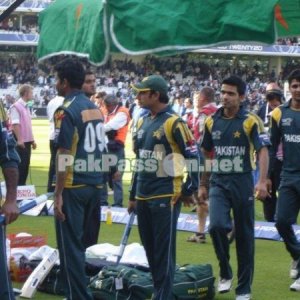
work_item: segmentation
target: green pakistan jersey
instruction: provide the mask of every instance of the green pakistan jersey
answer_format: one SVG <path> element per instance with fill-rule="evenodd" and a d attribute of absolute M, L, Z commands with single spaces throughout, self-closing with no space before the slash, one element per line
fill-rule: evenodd
<path fill-rule="evenodd" d="M 16 150 L 16 142 L 14 137 L 12 133 L 9 129 L 8 122 L 8 117 L 4 107 L 2 101 L 0 101 L 0 164 L 2 168 L 15 167 L 16 169 L 19 162 L 20 164 L 20 158 Z"/>
<path fill-rule="evenodd" d="M 277 150 L 279 145 L 282 141 L 283 153 L 283 159 L 282 176 L 293 176 L 300 173 L 300 110 L 295 110 L 290 107 L 291 100 L 284 104 L 274 109 L 271 114 L 270 127 L 271 142 L 272 144 L 270 151 L 270 164 L 269 173 L 273 171 Z"/>
<path fill-rule="evenodd" d="M 255 151 L 259 151 L 262 147 L 270 144 L 268 135 L 264 133 L 263 123 L 258 116 L 246 110 L 241 106 L 237 114 L 234 118 L 226 118 L 223 113 L 224 109 L 220 108 L 214 115 L 207 118 L 205 124 L 203 139 L 201 145 L 202 148 L 207 151 L 212 152 L 212 160 L 211 171 L 216 174 L 230 174 L 251 172 L 255 168 L 254 155 Z"/>
<path fill-rule="evenodd" d="M 139 119 L 135 133 L 133 135 L 133 144 L 137 159 L 130 194 L 130 199 L 145 200 L 173 196 L 181 193 L 185 195 L 190 195 L 198 189 L 199 171 L 199 153 L 194 138 L 183 120 L 168 106 L 153 117 L 149 114 L 144 117 Z M 194 169 L 189 168 L 185 182 L 184 179 L 184 160 L 194 161 Z"/>
<path fill-rule="evenodd" d="M 86 185 L 101 185 L 104 181 L 103 174 L 100 163 L 103 155 L 106 151 L 106 145 L 104 128 L 102 115 L 97 107 L 80 91 L 75 91 L 66 96 L 62 106 L 57 109 L 54 115 L 55 125 L 55 143 L 58 148 L 69 150 L 72 158 L 67 158 L 59 160 L 59 167 L 64 169 L 67 165 L 67 178 L 65 184 L 65 188 L 76 187 Z"/>

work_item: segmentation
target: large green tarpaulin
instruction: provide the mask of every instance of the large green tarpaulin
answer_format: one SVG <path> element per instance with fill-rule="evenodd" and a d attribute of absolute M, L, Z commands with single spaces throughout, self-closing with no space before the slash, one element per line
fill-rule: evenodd
<path fill-rule="evenodd" d="M 177 0 L 165 0 L 161 1 L 153 0 L 107 0 L 103 6 L 101 0 L 57 0 L 41 13 L 39 18 L 40 36 L 38 47 L 38 57 L 43 58 L 60 53 L 75 53 L 86 56 L 94 63 L 103 64 L 111 51 L 120 51 L 127 54 L 137 55 L 139 54 L 175 52 L 194 50 L 203 47 L 223 44 L 227 42 L 259 42 L 267 44 L 273 43 L 276 38 L 276 27 L 283 37 L 300 31 L 299 25 L 293 29 L 295 21 L 299 21 L 286 4 L 291 2 L 295 11 L 299 14 L 298 1 L 260 0 L 191 0 L 187 1 Z M 283 20 L 287 21 L 288 29 Z M 283 18 L 289 16 L 289 21 Z"/>

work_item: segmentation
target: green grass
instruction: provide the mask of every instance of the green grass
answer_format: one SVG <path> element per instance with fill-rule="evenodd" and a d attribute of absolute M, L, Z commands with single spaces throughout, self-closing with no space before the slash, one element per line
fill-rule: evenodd
<path fill-rule="evenodd" d="M 256 240 L 255 271 L 253 285 L 253 299 L 258 300 L 299 300 L 299 294 L 289 291 L 289 285 L 293 282 L 288 276 L 289 270 L 290 258 L 282 242 L 262 240 Z M 48 124 L 46 120 L 33 120 L 35 137 L 38 147 L 32 154 L 31 171 L 31 175 L 28 179 L 28 183 L 36 185 L 38 194 L 46 192 L 47 175 L 49 162 L 48 137 Z M 218 265 L 210 237 L 206 244 L 196 244 L 185 242 L 190 233 L 179 231 L 177 237 L 177 264 L 198 263 L 208 263 L 212 264 L 215 277 L 218 278 Z M 38 217 L 20 216 L 17 221 L 8 227 L 8 233 L 14 233 L 22 231 L 26 231 L 33 234 L 43 234 L 47 235 L 49 246 L 56 247 L 53 217 Z M 124 227 L 124 225 L 114 224 L 109 226 L 102 222 L 101 227 L 99 240 L 100 244 L 106 242 L 118 245 L 120 241 Z M 38 292 L 34 298 L 38 300 L 46 300 L 63 299 L 60 297 L 44 294 Z M 234 272 L 236 275 L 236 265 L 235 244 L 233 243 L 231 247 L 231 261 Z M 133 227 L 128 243 L 135 242 L 140 242 L 137 229 Z M 232 290 L 230 293 L 222 295 L 216 295 L 216 300 L 227 300 L 234 299 L 234 293 Z M 256 220 L 262 220 L 262 210 L 261 203 L 257 201 L 256 208 Z M 125 190 L 124 203 L 126 203 L 128 194 L 127 187 L 129 183 L 130 177 L 129 173 L 125 173 Z M 130 139 L 126 145 L 127 153 L 132 156 Z M 14 286 L 20 288 L 22 284 L 14 282 Z M 234 286 L 236 286 L 236 276 L 234 279 Z M 183 209 L 184 213 L 189 210 Z"/>

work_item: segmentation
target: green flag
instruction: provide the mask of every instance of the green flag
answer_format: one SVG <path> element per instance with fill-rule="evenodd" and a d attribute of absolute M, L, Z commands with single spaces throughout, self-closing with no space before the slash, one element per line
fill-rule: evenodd
<path fill-rule="evenodd" d="M 106 31 L 103 30 L 103 8 L 102 1 L 98 0 L 57 0 L 39 14 L 39 20 L 40 35 L 37 52 L 38 58 L 45 58 L 59 54 L 73 54 L 85 56 L 92 62 L 101 64 L 105 62 L 109 54 L 109 46 L 108 37 L 103 36 Z"/>
<path fill-rule="evenodd" d="M 153 0 L 106 0 L 104 7 L 101 0 L 57 0 L 41 13 L 39 18 L 40 36 L 38 47 L 38 57 L 43 58 L 60 53 L 74 53 L 88 57 L 91 62 L 102 64 L 107 60 L 110 51 L 120 51 L 124 53 L 136 55 L 153 53 L 162 54 L 193 50 L 222 43 L 238 41 L 256 41 L 269 44 L 274 42 L 275 36 L 274 8 L 279 0 L 185 0 L 165 0 L 161 1 Z"/>
<path fill-rule="evenodd" d="M 187 1 L 177 0 L 166 0 L 162 1 L 152 0 L 109 0 L 108 3 L 110 15 L 110 34 L 114 43 L 120 51 L 129 54 L 142 54 L 159 52 L 169 50 L 186 50 L 219 44 L 222 42 L 237 41 L 256 41 L 269 44 L 274 42 L 275 38 L 274 19 L 274 6 L 279 1 L 273 0 L 254 0 L 250 1 L 244 0 L 191 0 Z"/>
<path fill-rule="evenodd" d="M 278 4 L 278 5 L 275 6 L 275 16 L 278 36 L 280 37 L 291 36 L 295 36 L 300 35 L 300 0 L 280 0 Z"/>

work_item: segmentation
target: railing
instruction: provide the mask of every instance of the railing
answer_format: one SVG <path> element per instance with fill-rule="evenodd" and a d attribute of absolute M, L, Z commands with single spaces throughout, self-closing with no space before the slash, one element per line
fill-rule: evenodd
<path fill-rule="evenodd" d="M 0 44 L 3 45 L 17 45 L 36 46 L 39 38 L 39 34 L 34 34 L 30 33 L 28 34 L 20 32 L 14 32 L 0 30 Z"/>

